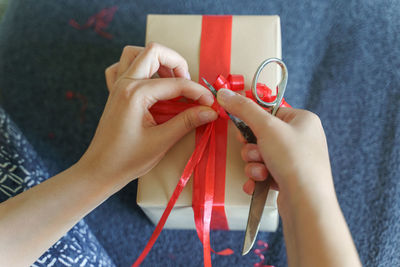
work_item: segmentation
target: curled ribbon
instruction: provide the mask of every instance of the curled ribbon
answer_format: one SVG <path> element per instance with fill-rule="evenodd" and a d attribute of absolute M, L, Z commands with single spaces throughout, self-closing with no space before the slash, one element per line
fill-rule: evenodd
<path fill-rule="evenodd" d="M 275 267 L 272 265 L 266 265 L 264 264 L 265 260 L 265 256 L 262 253 L 268 250 L 269 246 L 268 243 L 265 242 L 261 240 L 259 240 L 258 242 L 257 240 L 257 245 L 263 248 L 260 249 L 260 248 L 255 249 L 254 253 L 260 258 L 260 262 L 255 263 L 253 266 L 256 267 Z"/>
<path fill-rule="evenodd" d="M 219 183 L 216 178 L 218 169 L 225 169 L 216 167 L 217 158 L 226 157 L 226 146 L 222 152 L 218 145 L 220 138 L 225 139 L 226 145 L 226 130 L 223 136 L 218 128 L 217 120 L 199 128 L 196 137 L 196 147 L 187 164 L 184 169 L 183 173 L 151 237 L 140 256 L 132 266 L 139 266 L 151 249 L 162 230 L 169 215 L 179 196 L 192 174 L 196 172 L 199 177 L 193 181 L 193 197 L 192 204 L 194 212 L 196 229 L 199 238 L 203 245 L 204 259 L 204 266 L 211 266 L 211 258 L 210 251 L 222 255 L 230 255 L 234 252 L 230 248 L 217 252 L 211 249 L 210 242 L 210 229 L 228 229 L 227 221 L 224 210 L 224 200 L 216 199 L 222 195 L 216 192 L 225 192 L 225 182 Z M 153 105 L 150 110 L 156 122 L 159 124 L 167 121 L 179 113 L 187 109 L 198 105 L 197 103 L 183 102 L 178 99 L 172 100 L 160 101 Z M 220 74 L 214 84 L 215 89 L 228 88 L 237 91 L 243 90 L 244 86 L 244 80 L 242 75 L 229 75 L 227 79 Z M 258 84 L 257 90 L 262 98 L 270 100 L 274 98 L 271 94 L 271 90 L 263 84 Z M 219 113 L 220 119 L 229 118 L 221 107 L 215 101 L 212 107 Z M 253 99 L 251 92 L 246 91 L 245 95 Z M 283 99 L 281 106 L 289 106 Z M 212 223 L 212 220 L 216 217 L 216 222 Z"/>
<path fill-rule="evenodd" d="M 111 6 L 113 7 L 101 9 L 101 11 L 94 15 L 88 18 L 87 22 L 83 25 L 78 24 L 74 19 L 70 19 L 69 24 L 73 27 L 79 30 L 83 30 L 93 26 L 94 27 L 94 31 L 101 36 L 108 39 L 112 39 L 114 37 L 109 33 L 106 32 L 102 29 L 105 29 L 109 24 L 112 20 L 115 12 L 117 11 L 118 7 L 116 6 Z"/>

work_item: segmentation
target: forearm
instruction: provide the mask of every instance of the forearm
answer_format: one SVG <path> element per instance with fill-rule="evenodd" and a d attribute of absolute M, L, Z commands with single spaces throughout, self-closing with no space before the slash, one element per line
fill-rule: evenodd
<path fill-rule="evenodd" d="M 350 267 L 361 266 L 357 252 L 353 242 L 348 228 L 338 203 L 333 188 L 331 189 L 317 190 L 313 192 L 298 190 L 286 198 L 282 208 L 281 214 L 285 239 L 286 239 L 288 260 L 289 266 L 327 266 L 348 266 Z"/>
<path fill-rule="evenodd" d="M 65 171 L 30 189 L 0 204 L 0 262 L 6 266 L 27 266 L 31 264 L 54 243 L 59 239 L 83 217 L 110 196 L 113 192 L 101 183 L 97 183 L 92 175 L 76 165 L 75 165 Z"/>

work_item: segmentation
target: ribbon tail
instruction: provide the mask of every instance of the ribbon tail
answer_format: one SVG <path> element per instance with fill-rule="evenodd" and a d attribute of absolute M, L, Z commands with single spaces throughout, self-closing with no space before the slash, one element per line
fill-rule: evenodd
<path fill-rule="evenodd" d="M 217 172 L 216 168 L 217 154 L 216 152 L 218 147 L 217 142 L 216 122 L 212 122 L 213 127 L 207 148 L 205 154 L 207 154 L 205 166 L 198 165 L 195 172 L 200 171 L 201 175 L 197 175 L 195 179 L 201 179 L 201 181 L 194 181 L 194 206 L 196 230 L 199 238 L 203 245 L 204 265 L 206 267 L 212 267 L 211 258 L 211 251 L 219 255 L 230 255 L 234 252 L 230 249 L 226 249 L 217 253 L 211 248 L 210 241 L 211 220 L 214 215 L 213 208 L 214 208 L 216 184 L 215 181 L 217 178 Z"/>
<path fill-rule="evenodd" d="M 199 143 L 188 162 L 178 183 L 168 203 L 166 208 L 163 213 L 152 235 L 141 254 L 132 266 L 132 267 L 136 267 L 140 265 L 147 255 L 153 246 L 161 232 L 171 211 L 175 204 L 180 194 L 187 183 L 193 172 L 195 167 L 198 163 L 203 155 L 204 151 L 209 140 L 211 134 L 212 126 L 211 124 L 207 126 L 204 134 L 201 138 Z"/>
<path fill-rule="evenodd" d="M 209 144 L 208 157 L 206 171 L 205 183 L 204 208 L 202 230 L 202 237 L 204 260 L 204 267 L 212 267 L 211 258 L 210 232 L 211 219 L 213 206 L 214 196 L 214 192 L 215 168 L 215 153 L 216 149 L 215 130 L 215 123 L 212 123 L 213 126 L 210 138 Z"/>

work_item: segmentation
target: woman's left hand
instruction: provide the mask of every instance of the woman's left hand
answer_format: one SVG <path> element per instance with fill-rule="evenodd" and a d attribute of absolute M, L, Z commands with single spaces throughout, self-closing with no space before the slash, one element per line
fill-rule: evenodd
<path fill-rule="evenodd" d="M 133 179 L 146 173 L 157 164 L 169 149 L 182 137 L 190 131 L 201 125 L 217 119 L 217 113 L 210 107 L 214 100 L 213 94 L 199 84 L 190 80 L 187 64 L 183 57 L 176 52 L 159 44 L 152 43 L 144 48 L 131 46 L 125 47 L 119 62 L 109 67 L 106 71 L 107 84 L 110 94 L 94 137 L 87 151 L 78 163 L 98 173 L 101 172 L 101 177 L 108 177 L 113 179 L 105 181 L 114 187 L 117 181 L 117 191 Z M 184 96 L 190 99 L 198 101 L 202 106 L 193 107 L 179 114 L 163 124 L 157 125 L 148 109 L 159 100 L 171 99 L 179 96 Z M 161 78 L 151 78 L 157 71 Z"/>

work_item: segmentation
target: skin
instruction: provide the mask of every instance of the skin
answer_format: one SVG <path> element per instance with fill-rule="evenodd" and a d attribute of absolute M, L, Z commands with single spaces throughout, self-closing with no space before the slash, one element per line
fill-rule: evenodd
<path fill-rule="evenodd" d="M 254 182 L 266 179 L 268 171 L 271 173 L 280 192 L 278 198 L 278 208 L 282 220 L 289 266 L 347 266 L 352 267 L 361 265 L 354 243 L 338 203 L 334 188 L 325 134 L 318 116 L 308 111 L 296 109 L 280 108 L 277 113 L 276 117 L 265 111 L 251 100 L 224 88 L 218 92 L 217 99 L 221 106 L 227 111 L 243 120 L 254 132 L 257 138 L 257 144 L 244 144 L 242 151 L 242 159 L 247 162 L 245 168 L 246 173 L 249 178 L 242 188 L 250 195 L 254 190 Z"/>
<path fill-rule="evenodd" d="M 0 204 L 0 262 L 5 266 L 28 266 L 32 263 L 81 219 L 105 200 L 133 180 L 151 170 L 165 154 L 182 136 L 201 125 L 216 120 L 217 114 L 210 107 L 215 99 L 209 91 L 197 83 L 191 81 L 186 61 L 174 51 L 158 44 L 152 43 L 144 48 L 129 46 L 125 47 L 119 61 L 106 70 L 107 85 L 110 93 L 96 132 L 88 149 L 78 162 L 63 172 L 32 188 Z M 244 186 L 244 192 L 251 193 L 254 188 L 254 180 L 265 179 L 268 167 L 280 190 L 278 204 L 283 223 L 290 266 L 361 266 L 348 229 L 336 199 L 332 179 L 324 131 L 316 115 L 300 110 L 279 109 L 277 119 L 271 116 L 255 104 L 236 94 L 231 95 L 225 90 L 219 90 L 218 102 L 228 111 L 242 119 L 252 128 L 258 139 L 258 145 L 245 144 L 242 153 L 243 159 L 247 162 L 246 172 L 250 178 Z M 159 100 L 171 99 L 178 96 L 183 96 L 200 102 L 199 106 L 186 110 L 167 122 L 157 125 L 148 109 Z"/>
<path fill-rule="evenodd" d="M 158 163 L 172 145 L 188 132 L 201 125 L 216 119 L 217 113 L 209 107 L 215 99 L 208 90 L 197 83 L 190 81 L 186 61 L 174 51 L 157 44 L 150 44 L 146 48 L 126 47 L 123 51 L 120 61 L 106 70 L 107 83 L 110 93 L 96 132 L 88 149 L 78 162 L 65 171 L 30 189 L 0 204 L 0 261 L 2 266 L 29 266 L 82 218 L 101 203 L 128 183 L 147 172 Z M 187 110 L 165 123 L 157 126 L 147 108 L 159 100 L 170 99 L 181 95 L 194 100 L 198 100 L 201 105 Z M 161 78 L 150 79 L 158 71 Z"/>

